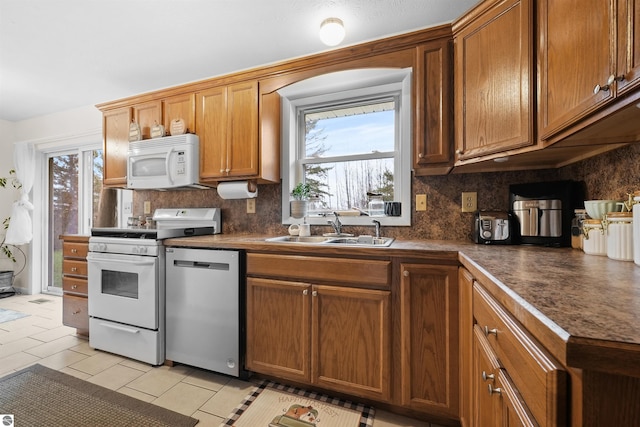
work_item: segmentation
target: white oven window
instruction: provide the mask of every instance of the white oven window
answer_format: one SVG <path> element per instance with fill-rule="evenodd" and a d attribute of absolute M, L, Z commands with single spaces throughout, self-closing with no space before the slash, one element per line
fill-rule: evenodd
<path fill-rule="evenodd" d="M 102 286 L 102 293 L 117 296 L 135 299 L 138 299 L 139 278 L 137 273 L 108 270 L 102 270 L 102 278 L 101 282 Z"/>
<path fill-rule="evenodd" d="M 132 175 L 139 177 L 167 176 L 165 157 L 151 157 L 153 158 L 136 159 L 132 159 Z"/>

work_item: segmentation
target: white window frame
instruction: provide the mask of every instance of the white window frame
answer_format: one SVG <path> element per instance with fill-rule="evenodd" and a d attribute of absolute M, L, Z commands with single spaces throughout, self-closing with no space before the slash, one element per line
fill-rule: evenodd
<path fill-rule="evenodd" d="M 304 135 L 300 135 L 301 126 L 298 120 L 304 120 L 300 111 L 315 106 L 335 103 L 337 107 L 344 100 L 355 100 L 397 94 L 396 105 L 396 125 L 394 173 L 394 198 L 404 206 L 399 217 L 341 216 L 340 221 L 345 225 L 373 225 L 372 219 L 380 220 L 381 225 L 392 226 L 411 226 L 411 180 L 412 114 L 411 89 L 412 73 L 411 68 L 401 69 L 388 69 L 365 69 L 351 70 L 327 74 L 301 81 L 278 91 L 282 99 L 282 224 L 301 223 L 303 219 L 295 219 L 289 215 L 290 194 L 296 183 L 300 181 L 303 172 L 301 164 L 297 161 L 299 153 L 304 152 Z M 333 220 L 333 215 L 327 218 L 317 217 L 306 217 L 307 223 L 314 225 L 326 225 L 328 220 Z"/>

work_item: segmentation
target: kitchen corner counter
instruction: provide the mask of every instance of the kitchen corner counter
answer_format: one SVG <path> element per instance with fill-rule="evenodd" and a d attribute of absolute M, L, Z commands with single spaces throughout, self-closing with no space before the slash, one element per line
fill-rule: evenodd
<path fill-rule="evenodd" d="M 347 254 L 363 256 L 427 256 L 446 262 L 458 261 L 469 270 L 478 281 L 561 362 L 569 367 L 640 377 L 640 267 L 631 262 L 614 261 L 606 257 L 592 256 L 570 248 L 549 248 L 534 246 L 477 245 L 469 242 L 406 240 L 397 240 L 388 248 L 350 248 Z M 302 244 L 272 243 L 263 241 L 268 236 L 250 235 L 214 235 L 171 239 L 164 242 L 169 246 L 183 246 L 239 249 L 262 251 L 312 252 L 316 254 L 345 254 L 345 248 L 311 246 Z"/>

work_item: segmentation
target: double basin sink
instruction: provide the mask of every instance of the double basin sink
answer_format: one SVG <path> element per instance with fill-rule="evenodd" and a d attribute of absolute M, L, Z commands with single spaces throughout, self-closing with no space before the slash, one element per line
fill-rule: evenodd
<path fill-rule="evenodd" d="M 356 237 L 351 235 L 332 235 L 330 236 L 283 236 L 265 239 L 266 242 L 287 243 L 297 244 L 326 245 L 352 246 L 361 247 L 389 247 L 393 242 L 395 238 L 383 237 L 376 237 L 365 235 Z"/>

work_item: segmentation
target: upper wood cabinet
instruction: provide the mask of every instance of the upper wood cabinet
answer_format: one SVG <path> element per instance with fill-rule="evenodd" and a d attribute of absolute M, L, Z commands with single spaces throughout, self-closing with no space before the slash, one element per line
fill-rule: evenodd
<path fill-rule="evenodd" d="M 216 87 L 196 93 L 196 132 L 200 138 L 200 177 L 202 182 L 223 181 L 241 178 L 257 178 L 259 174 L 258 99 L 258 83 L 254 81 L 249 81 L 228 86 Z"/>
<path fill-rule="evenodd" d="M 640 2 L 633 0 L 542 0 L 538 2 L 539 30 L 538 62 L 539 66 L 539 131 L 541 139 L 549 139 L 570 126 L 607 105 L 619 96 L 637 88 L 640 82 L 640 33 L 635 29 L 640 23 Z"/>
<path fill-rule="evenodd" d="M 454 29 L 454 77 L 456 161 L 458 161 L 535 145 L 533 130 L 534 71 L 533 66 L 533 13 L 531 0 L 508 0 L 499 2 L 493 1 L 483 3 L 467 20 L 460 23 L 461 30 Z"/>
<path fill-rule="evenodd" d="M 151 139 L 151 127 L 157 123 L 162 124 L 162 101 L 150 101 L 141 104 L 137 104 L 133 106 L 134 119 L 140 127 L 142 135 L 142 139 Z"/>
<path fill-rule="evenodd" d="M 163 99 L 162 103 L 163 109 L 163 118 L 162 123 L 165 127 L 166 134 L 170 136 L 170 128 L 172 120 L 182 119 L 187 133 L 195 133 L 195 93 L 188 93 L 185 94 L 173 96 Z"/>
<path fill-rule="evenodd" d="M 125 187 L 127 178 L 127 155 L 129 139 L 129 128 L 132 118 L 132 111 L 131 107 L 123 107 L 111 110 L 108 110 L 103 113 L 104 165 L 103 185 L 106 187 Z"/>
<path fill-rule="evenodd" d="M 452 85 L 452 46 L 449 38 L 418 45 L 416 49 L 416 78 L 415 135 L 413 155 L 413 165 L 416 175 L 447 174 L 453 166 L 453 149 L 452 100 L 453 96 Z"/>
<path fill-rule="evenodd" d="M 406 407 L 439 415 L 444 418 L 454 419 L 459 417 L 459 386 L 458 297 L 457 266 L 439 266 L 428 264 L 409 262 L 403 260 L 400 265 L 400 280 L 399 301 L 401 348 L 400 354 L 401 386 L 400 404 Z"/>

